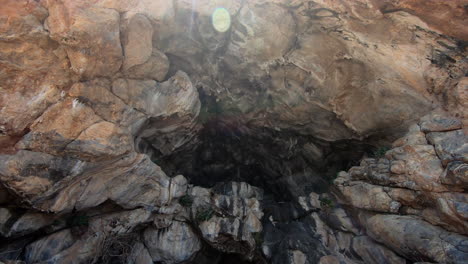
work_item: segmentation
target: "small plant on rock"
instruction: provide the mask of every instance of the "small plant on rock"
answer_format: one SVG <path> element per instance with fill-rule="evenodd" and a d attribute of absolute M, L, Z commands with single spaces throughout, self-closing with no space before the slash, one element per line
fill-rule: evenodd
<path fill-rule="evenodd" d="M 133 233 L 128 234 L 116 235 L 111 235 L 107 236 L 103 242 L 102 247 L 102 255 L 98 261 L 98 263 L 106 264 L 119 263 L 134 263 L 130 257 L 135 245 L 135 241 L 138 241 L 138 235 Z"/>
<path fill-rule="evenodd" d="M 377 159 L 383 158 L 385 156 L 386 152 L 390 150 L 390 148 L 386 147 L 380 147 L 376 149 L 373 153 L 373 157 L 375 157 Z"/>
<path fill-rule="evenodd" d="M 67 220 L 67 225 L 71 227 L 72 227 L 79 226 L 77 227 L 88 226 L 89 224 L 89 216 L 85 215 L 71 215 Z"/>
<path fill-rule="evenodd" d="M 193 198 L 189 195 L 187 194 L 183 196 L 179 199 L 179 203 L 184 207 L 191 207 L 191 206 L 193 203 Z"/>
<path fill-rule="evenodd" d="M 334 207 L 334 202 L 330 199 L 326 198 L 322 198 L 320 201 L 321 206 L 326 209 L 329 209 Z"/>
<path fill-rule="evenodd" d="M 264 241 L 263 240 L 263 236 L 261 232 L 254 232 L 256 233 L 252 233 L 254 239 L 257 247 L 261 247 Z"/>
<path fill-rule="evenodd" d="M 196 216 L 196 220 L 199 222 L 207 221 L 211 219 L 213 217 L 214 213 L 213 209 L 209 208 L 197 212 Z"/>

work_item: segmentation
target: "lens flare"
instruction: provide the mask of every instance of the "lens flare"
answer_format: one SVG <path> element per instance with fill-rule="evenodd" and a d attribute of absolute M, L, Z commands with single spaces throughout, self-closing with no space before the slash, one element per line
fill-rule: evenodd
<path fill-rule="evenodd" d="M 224 8 L 216 8 L 212 15 L 212 23 L 214 28 L 219 32 L 225 32 L 230 28 L 231 22 L 231 18 L 229 12 Z"/>

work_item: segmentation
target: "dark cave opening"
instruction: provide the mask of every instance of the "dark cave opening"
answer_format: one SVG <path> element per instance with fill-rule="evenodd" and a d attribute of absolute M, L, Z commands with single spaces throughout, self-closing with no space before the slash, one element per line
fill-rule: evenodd
<path fill-rule="evenodd" d="M 338 173 L 358 164 L 363 157 L 374 156 L 378 149 L 375 142 L 385 142 L 385 138 L 366 139 L 365 141 L 349 139 L 330 142 L 319 138 L 290 129 L 276 129 L 271 127 L 251 125 L 250 119 L 235 109 L 230 109 L 218 98 L 206 94 L 199 88 L 201 109 L 196 122 L 199 127 L 195 135 L 190 135 L 190 141 L 174 151 L 169 152 L 156 147 L 165 140 L 163 135 L 152 135 L 146 138 L 142 135 L 136 145 L 138 150 L 151 156 L 152 160 L 163 169 L 167 175 L 173 177 L 180 174 L 187 178 L 190 184 L 210 188 L 229 182 L 244 182 L 263 190 L 263 199 L 260 204 L 264 213 L 261 221 L 264 228 L 260 235 L 261 239 L 271 241 L 278 252 L 286 252 L 291 242 L 298 248 L 302 244 L 321 249 L 311 252 L 309 247 L 303 247 L 303 252 L 308 252 L 318 259 L 320 252 L 325 250 L 314 235 L 314 221 L 306 217 L 312 211 L 305 211 L 298 202 L 300 196 L 307 196 L 312 192 L 319 194 L 321 199 L 330 200 L 331 186 Z M 246 256 L 224 253 L 206 245 L 191 263 L 263 263 L 268 258 L 260 247 L 255 250 L 256 258 L 249 261 Z M 174 121 L 169 118 L 164 120 L 152 120 L 141 130 L 153 132 L 156 125 L 163 128 Z M 287 259 L 288 255 L 283 253 L 274 264 L 281 263 Z"/>
<path fill-rule="evenodd" d="M 168 155 L 164 155 L 159 151 L 151 147 L 153 159 L 170 176 L 181 174 L 188 178 L 191 184 L 204 187 L 212 187 L 219 182 L 242 181 L 261 188 L 276 201 L 296 201 L 298 196 L 305 196 L 311 192 L 322 193 L 326 192 L 339 171 L 346 170 L 357 164 L 363 156 L 371 156 L 376 148 L 366 142 L 355 140 L 345 140 L 330 142 L 318 139 L 311 135 L 303 135 L 293 131 L 283 130 L 279 131 L 268 127 L 251 127 L 242 114 L 234 111 L 227 111 L 221 106 L 216 97 L 205 94 L 202 89 L 198 89 L 202 106 L 197 122 L 203 125 L 197 136 L 197 144 L 190 144 Z M 139 147 L 146 150 L 152 142 L 143 142 L 146 147 Z"/>

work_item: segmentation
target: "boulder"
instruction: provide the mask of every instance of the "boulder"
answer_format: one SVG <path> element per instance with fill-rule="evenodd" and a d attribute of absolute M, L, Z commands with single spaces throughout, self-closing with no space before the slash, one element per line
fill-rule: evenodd
<path fill-rule="evenodd" d="M 154 262 L 161 262 L 170 264 L 173 263 L 179 263 L 185 261 L 189 261 L 194 255 L 197 252 L 201 249 L 201 242 L 195 233 L 188 224 L 182 222 L 174 221 L 168 228 L 164 229 L 147 228 L 144 232 L 143 236 L 144 238 L 144 243 L 148 250 Z"/>
<path fill-rule="evenodd" d="M 127 14 L 121 19 L 120 26 L 122 33 L 122 42 L 124 54 L 124 59 L 122 67 L 123 71 L 126 71 L 135 66 L 140 65 L 148 61 L 151 57 L 153 48 L 152 45 L 153 29 L 150 21 L 144 14 Z"/>

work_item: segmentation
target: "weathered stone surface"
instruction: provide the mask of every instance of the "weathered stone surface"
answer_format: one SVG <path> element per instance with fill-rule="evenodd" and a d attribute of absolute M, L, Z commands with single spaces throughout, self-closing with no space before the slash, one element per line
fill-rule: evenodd
<path fill-rule="evenodd" d="M 293 221 L 289 223 L 277 223 L 271 222 L 265 225 L 264 230 L 264 235 L 263 239 L 262 250 L 268 261 L 275 264 L 286 263 L 294 264 L 298 261 L 305 261 L 305 263 L 318 263 L 321 257 L 328 254 L 327 250 L 323 247 L 327 247 L 320 241 L 320 236 L 316 234 L 314 226 L 316 224 L 308 219 L 305 221 Z"/>
<path fill-rule="evenodd" d="M 26 151 L 19 151 L 14 155 L 0 155 L 0 175 L 3 183 L 11 190 L 18 194 L 24 199 L 34 199 L 46 191 L 52 186 L 54 182 L 59 180 L 68 174 L 74 175 L 73 170 L 74 167 L 78 168 L 79 162 L 57 157 L 42 153 Z"/>
<path fill-rule="evenodd" d="M 87 79 L 102 76 L 112 76 L 120 69 L 123 59 L 123 54 L 120 40 L 119 13 L 115 10 L 104 8 L 79 6 L 71 1 L 46 1 L 49 12 L 47 23 L 51 38 L 67 47 L 66 49 L 71 64 L 71 68 L 74 72 Z"/>
<path fill-rule="evenodd" d="M 228 182 L 219 184 L 212 189 L 208 190 L 196 187 L 189 190 L 189 194 L 193 197 L 193 203 L 191 206 L 192 216 L 195 222 L 197 222 L 204 239 L 210 243 L 213 247 L 223 252 L 236 253 L 251 259 L 253 256 L 256 244 L 254 234 L 262 232 L 262 225 L 261 221 L 263 214 L 260 204 L 263 194 L 259 189 L 251 186 L 243 182 Z"/>
<path fill-rule="evenodd" d="M 457 86 L 453 89 L 452 94 L 452 100 L 451 104 L 453 108 L 453 111 L 452 109 L 454 115 L 458 115 L 461 119 L 463 123 L 463 126 L 465 130 L 465 134 L 467 132 L 466 130 L 468 126 L 468 102 L 467 104 L 468 98 L 468 77 L 464 77 L 458 82 Z"/>
<path fill-rule="evenodd" d="M 89 106 L 94 110 L 96 114 L 106 121 L 119 124 L 123 127 L 130 127 L 132 132 L 140 127 L 133 128 L 140 120 L 144 120 L 147 118 L 143 114 L 133 109 L 131 105 L 127 105 L 123 100 L 111 92 L 111 82 L 106 79 L 95 79 L 87 82 L 82 82 L 74 84 L 69 91 L 69 95 L 75 98 L 80 102 Z"/>
<path fill-rule="evenodd" d="M 143 243 L 138 242 L 135 245 L 132 249 L 132 251 L 130 255 L 127 259 L 128 262 L 134 264 L 152 264 L 154 263 L 149 253 L 147 248 L 145 247 Z"/>
<path fill-rule="evenodd" d="M 246 199 L 256 198 L 258 200 L 262 200 L 263 196 L 263 190 L 257 187 L 250 185 L 245 182 L 228 182 L 226 183 L 219 183 L 213 187 L 212 191 L 219 194 L 226 196 L 237 197 L 241 198 Z"/>
<path fill-rule="evenodd" d="M 28 234 L 38 230 L 53 223 L 55 218 L 53 215 L 49 215 L 40 213 L 26 213 L 21 216 L 9 219 L 9 225 L 3 225 L 0 231 L 4 237 L 9 237 L 20 236 Z M 4 212 L 5 208 L 2 208 L 3 214 L 2 218 L 9 214 L 9 213 Z M 2 221 L 0 219 L 0 224 Z"/>
<path fill-rule="evenodd" d="M 33 243 L 26 248 L 26 261 L 30 263 L 50 260 L 49 259 L 53 256 L 66 249 L 73 245 L 74 241 L 70 228 L 62 231 L 55 233 L 43 239 L 37 241 Z"/>
<path fill-rule="evenodd" d="M 112 123 L 106 121 L 102 121 L 92 125 L 80 133 L 80 135 L 72 142 L 66 146 L 65 151 L 69 153 L 73 156 L 75 155 L 84 160 L 99 160 L 104 158 L 107 159 L 122 156 L 132 151 L 133 149 L 132 139 L 128 132 L 124 130 Z"/>
<path fill-rule="evenodd" d="M 397 147 L 401 147 L 407 145 L 426 145 L 427 141 L 425 135 L 421 130 L 420 126 L 416 124 L 410 126 L 408 133 L 402 137 L 393 142 L 392 147 L 396 148 Z"/>
<path fill-rule="evenodd" d="M 130 78 L 139 79 L 147 79 L 147 78 L 159 81 L 163 81 L 165 78 L 168 72 L 170 64 L 169 60 L 165 54 L 155 48 L 153 48 L 152 54 L 148 60 L 142 64 L 134 66 L 128 70 L 124 73 L 126 77 Z"/>
<path fill-rule="evenodd" d="M 308 197 L 299 197 L 299 203 L 304 210 L 308 211 L 321 208 L 321 204 L 319 199 L 319 195 L 315 193 L 310 193 Z"/>
<path fill-rule="evenodd" d="M 336 180 L 342 184 L 349 181 L 356 180 L 364 180 L 375 184 L 403 188 L 420 191 L 431 191 L 438 192 L 447 190 L 447 188 L 441 184 L 440 179 L 444 169 L 441 161 L 437 155 L 433 146 L 426 144 L 420 144 L 414 145 L 408 142 L 410 144 L 405 144 L 390 150 L 385 155 L 389 158 L 375 159 L 365 159 L 361 162 L 361 166 L 351 168 L 349 172 L 350 176 L 340 177 Z"/>
<path fill-rule="evenodd" d="M 463 130 L 460 129 L 460 122 L 453 119 L 434 119 L 437 113 L 423 119 L 420 123 L 422 130 L 427 132 L 427 141 L 417 125 L 412 127 L 408 134 L 394 143 L 394 148 L 388 151 L 383 159 L 363 159 L 359 167 L 354 167 L 347 173 L 340 173 L 335 181 L 339 191 L 339 201 L 360 212 L 358 218 L 353 219 L 363 225 L 369 236 L 407 259 L 416 260 L 421 258 L 438 262 L 463 263 L 467 251 L 461 245 L 466 242 L 467 226 L 467 197 L 464 191 L 466 187 L 465 178 L 465 162 L 463 156 L 466 152 L 463 148 L 465 140 Z M 393 258 L 386 253 L 388 249 L 382 248 L 382 252 L 365 253 L 364 248 L 380 250 L 378 246 L 359 248 L 362 241 L 353 244 L 354 251 L 361 255 L 366 263 L 382 263 Z M 369 210 L 390 213 L 385 215 L 373 215 L 368 213 Z M 390 203 L 398 204 L 399 210 L 392 210 Z M 444 122 L 457 125 L 448 129 Z M 329 225 L 335 229 L 340 229 L 337 225 Z M 371 259 L 378 256 L 382 259 Z M 371 195 L 376 192 L 381 195 Z M 397 212 L 404 215 L 395 215 Z"/>
<path fill-rule="evenodd" d="M 124 16 L 121 22 L 122 40 L 123 48 L 124 52 L 123 71 L 125 71 L 137 65 L 140 65 L 148 61 L 152 53 L 153 48 L 152 45 L 153 30 L 152 25 L 148 18 L 141 14 L 130 15 Z"/>
<path fill-rule="evenodd" d="M 320 259 L 319 264 L 336 264 L 340 263 L 339 259 L 337 257 L 330 255 L 328 256 L 324 256 L 321 258 Z"/>
<path fill-rule="evenodd" d="M 466 28 L 467 23 L 463 18 L 463 0 L 457 0 L 445 3 L 440 7 L 440 2 L 432 0 L 428 1 L 414 0 L 408 0 L 396 2 L 388 0 L 381 1 L 375 0 L 373 2 L 380 8 L 383 13 L 402 8 L 411 13 L 416 15 L 438 30 L 457 38 L 466 40 L 468 32 Z M 449 9 L 450 16 L 448 13 L 447 13 Z"/>
<path fill-rule="evenodd" d="M 447 164 L 447 167 L 441 179 L 442 183 L 449 185 L 454 185 L 463 187 L 466 189 L 468 186 L 468 164 L 460 161 L 455 161 Z"/>
<path fill-rule="evenodd" d="M 428 141 L 435 146 L 436 151 L 442 162 L 444 166 L 448 164 L 448 162 L 453 161 L 459 160 L 464 162 L 468 162 L 468 140 L 463 130 L 457 130 L 444 133 L 438 132 L 432 132 L 427 134 Z"/>
<path fill-rule="evenodd" d="M 0 168 L 2 179 L 11 188 L 26 198 L 35 207 L 55 212 L 69 212 L 74 208 L 81 210 L 99 205 L 109 199 L 126 208 L 134 208 L 138 206 L 145 206 L 162 205 L 181 195 L 180 190 L 184 190 L 186 183 L 181 179 L 174 181 L 172 185 L 173 193 L 170 192 L 171 181 L 160 168 L 149 160 L 148 156 L 140 154 L 130 154 L 116 160 L 105 161 L 96 163 L 70 159 L 64 159 L 38 153 L 23 151 L 14 156 L 1 156 L 5 161 Z M 20 175 L 14 173 L 19 169 Z M 97 172 L 98 177 L 93 177 Z"/>
<path fill-rule="evenodd" d="M 399 202 L 392 200 L 388 193 L 384 191 L 383 187 L 379 186 L 371 185 L 366 183 L 360 182 L 350 182 L 348 186 L 344 186 L 340 187 L 340 192 L 344 195 L 351 205 L 358 208 L 363 209 L 381 212 L 397 213 L 401 205 Z"/>
<path fill-rule="evenodd" d="M 406 261 L 402 258 L 397 255 L 390 250 L 384 247 L 379 245 L 372 240 L 366 236 L 360 236 L 354 238 L 352 243 L 354 251 L 363 259 L 364 263 L 376 263 L 374 264 L 382 263 L 386 263 L 390 264 L 395 263 L 406 263 Z"/>
<path fill-rule="evenodd" d="M 432 114 L 433 115 L 429 115 L 422 118 L 419 124 L 421 128 L 421 131 L 426 133 L 431 132 L 441 132 L 461 129 L 462 127 L 462 122 L 458 119 L 445 116 L 444 115 Z"/>
<path fill-rule="evenodd" d="M 139 263 L 188 261 L 201 247 L 201 236 L 217 251 L 237 253 L 253 261 L 260 243 L 268 262 L 282 264 L 376 262 L 401 262 L 388 248 L 411 261 L 461 262 L 466 259 L 464 245 L 468 231 L 466 185 L 467 66 L 466 59 L 466 9 L 462 0 L 446 2 L 413 0 L 391 1 L 361 0 L 351 1 L 257 0 L 253 1 L 73 0 L 3 0 L 0 14 L 0 218 L 2 236 L 15 237 L 10 246 L 0 242 L 0 261 L 21 258 L 27 262 L 74 263 L 99 262 L 105 248 L 128 233 L 134 234 L 135 247 L 124 261 Z M 245 183 L 228 183 L 208 189 L 190 186 L 183 174 L 195 182 L 199 171 L 215 177 L 237 169 L 235 179 L 249 180 L 275 195 L 266 217 L 261 205 L 262 191 Z M 387 145 L 410 127 L 410 132 L 381 157 L 364 159 L 360 165 L 337 176 L 337 196 L 308 194 L 324 191 L 336 171 L 355 163 L 371 145 Z M 231 17 L 226 33 L 215 31 L 213 11 L 222 6 Z M 87 226 L 51 225 L 53 219 L 63 220 L 76 214 L 90 213 Z M 425 117 L 416 125 L 414 121 L 438 106 L 449 112 Z M 228 139 L 219 144 L 224 152 L 209 145 L 221 138 Z M 192 161 L 199 158 L 210 166 L 200 168 Z M 145 233 L 145 246 L 138 235 L 143 224 Z M 190 221 L 200 232 L 193 231 L 184 221 Z M 211 151 L 197 151 L 201 144 Z M 362 235 L 367 233 L 381 245 Z M 295 202 L 276 203 L 274 199 Z"/>
<path fill-rule="evenodd" d="M 144 231 L 144 242 L 154 262 L 160 261 L 164 263 L 178 263 L 189 260 L 201 247 L 201 242 L 200 240 L 188 224 L 182 222 L 174 221 L 171 226 L 164 230 L 160 230 L 152 228 L 149 228 Z"/>
<path fill-rule="evenodd" d="M 52 106 L 38 119 L 30 127 L 31 131 L 18 144 L 18 148 L 53 154 L 56 154 L 63 151 L 67 145 L 77 138 L 84 130 L 101 120 L 93 111 L 91 108 L 83 104 L 78 99 L 68 99 Z"/>
<path fill-rule="evenodd" d="M 447 232 L 440 228 L 433 226 L 426 222 L 410 216 L 384 215 L 376 215 L 369 219 L 367 225 L 368 231 L 371 237 L 376 240 L 383 243 L 400 254 L 410 259 L 416 260 L 420 257 L 427 257 L 432 261 L 438 262 L 463 263 L 466 259 L 468 254 L 465 249 L 466 245 L 466 237 L 453 233 Z M 411 233 L 406 231 L 411 229 Z"/>
<path fill-rule="evenodd" d="M 137 225 L 147 222 L 151 213 L 143 209 L 137 209 L 137 210 L 101 215 L 94 217 L 86 217 L 86 223 L 80 223 L 81 227 L 81 234 L 78 235 L 74 229 L 80 229 L 80 225 L 54 233 L 36 241 L 26 247 L 26 261 L 29 263 L 43 262 L 64 263 L 87 263 L 97 261 L 98 257 L 102 254 L 103 246 L 107 243 L 111 243 L 113 239 L 117 239 L 119 235 L 130 233 Z"/>
<path fill-rule="evenodd" d="M 340 230 L 346 232 L 350 232 L 356 235 L 360 234 L 359 233 L 359 230 L 355 227 L 351 219 L 347 214 L 345 210 L 341 208 L 333 208 L 329 213 L 326 218 L 326 221 L 329 226 L 336 230 Z"/>

